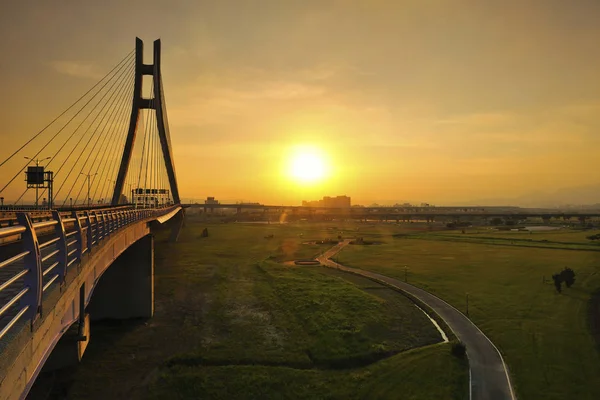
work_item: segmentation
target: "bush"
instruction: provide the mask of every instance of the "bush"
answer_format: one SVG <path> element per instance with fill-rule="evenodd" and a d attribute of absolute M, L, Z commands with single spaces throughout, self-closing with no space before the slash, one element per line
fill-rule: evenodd
<path fill-rule="evenodd" d="M 457 342 L 452 344 L 451 352 L 453 356 L 458 357 L 456 358 L 464 359 L 466 356 L 466 345 L 461 342 Z"/>
<path fill-rule="evenodd" d="M 562 290 L 561 285 L 564 282 L 567 287 L 569 288 L 574 284 L 575 280 L 575 272 L 570 268 L 566 267 L 558 274 L 551 275 L 557 290 L 560 294 Z"/>
<path fill-rule="evenodd" d="M 571 268 L 565 267 L 565 269 L 560 273 L 562 280 L 569 289 L 574 283 L 575 281 L 575 273 Z"/>
<path fill-rule="evenodd" d="M 452 229 L 458 228 L 461 227 L 471 227 L 472 225 L 472 223 L 467 221 L 454 221 L 456 222 L 451 222 L 446 224 L 446 227 Z"/>

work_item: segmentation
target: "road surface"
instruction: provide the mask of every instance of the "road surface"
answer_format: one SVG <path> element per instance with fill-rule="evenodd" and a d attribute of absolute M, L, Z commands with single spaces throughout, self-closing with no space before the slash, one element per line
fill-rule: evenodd
<path fill-rule="evenodd" d="M 352 241 L 347 239 L 327 251 L 317 258 L 322 265 L 358 274 L 383 283 L 393 286 L 414 296 L 427 305 L 441 317 L 461 342 L 466 345 L 470 368 L 470 400 L 512 400 L 516 398 L 513 391 L 506 366 L 499 352 L 492 342 L 481 332 L 479 328 L 462 313 L 444 301 L 432 294 L 421 289 L 396 279 L 372 272 L 344 266 L 329 259 Z"/>

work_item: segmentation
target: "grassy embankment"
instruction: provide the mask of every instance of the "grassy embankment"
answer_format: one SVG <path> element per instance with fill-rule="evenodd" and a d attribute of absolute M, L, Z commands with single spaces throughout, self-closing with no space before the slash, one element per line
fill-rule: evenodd
<path fill-rule="evenodd" d="M 93 326 L 91 343 L 81 365 L 62 380 L 70 398 L 216 398 L 239 399 L 270 398 L 323 398 L 338 399 L 361 398 L 398 398 L 398 394 L 411 399 L 461 399 L 467 396 L 467 364 L 450 355 L 450 344 L 439 344 L 439 334 L 426 317 L 405 297 L 365 279 L 354 277 L 345 280 L 326 268 L 283 266 L 275 261 L 314 257 L 331 245 L 301 245 L 303 241 L 335 237 L 341 231 L 355 227 L 348 225 L 332 229 L 330 224 L 255 225 L 251 224 L 201 224 L 190 221 L 177 244 L 158 242 L 156 247 L 155 286 L 156 314 L 151 321 L 99 327 L 104 333 L 95 337 Z M 365 234 L 380 235 L 380 228 L 366 228 Z M 209 231 L 209 238 L 198 237 L 206 225 Z"/>
<path fill-rule="evenodd" d="M 600 242 L 588 240 L 586 237 L 592 235 L 595 231 L 566 229 L 562 229 L 543 231 L 498 231 L 488 227 L 474 227 L 461 230 L 453 230 L 433 232 L 411 233 L 402 234 L 397 235 L 412 239 L 417 239 L 447 241 L 510 246 L 519 246 L 549 249 L 578 250 L 600 251 Z"/>
<path fill-rule="evenodd" d="M 571 231 L 537 232 L 532 234 L 519 232 L 500 233 L 482 229 L 468 229 L 464 235 L 459 231 L 443 233 L 421 234 L 388 240 L 382 246 L 348 246 L 335 259 L 348 266 L 371 270 L 404 280 L 404 267 L 408 266 L 408 281 L 435 294 L 464 311 L 466 306 L 466 294 L 469 293 L 469 316 L 501 350 L 509 367 L 519 399 L 600 399 L 600 356 L 589 327 L 589 310 L 591 294 L 600 288 L 600 254 L 596 251 L 572 251 L 576 249 L 599 248 L 585 239 L 589 232 Z M 567 265 L 577 272 L 575 286 L 558 295 L 554 289 L 550 277 Z M 544 244 L 566 249 L 544 249 Z"/>

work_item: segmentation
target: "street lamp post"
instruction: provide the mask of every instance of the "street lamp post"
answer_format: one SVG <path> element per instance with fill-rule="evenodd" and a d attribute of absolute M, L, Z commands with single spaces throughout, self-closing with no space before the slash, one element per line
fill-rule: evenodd
<path fill-rule="evenodd" d="M 51 157 L 47 157 L 42 159 L 35 159 L 28 157 L 23 157 L 26 159 L 32 161 L 34 161 L 36 165 L 36 167 L 38 167 L 40 162 L 43 161 L 51 159 Z M 36 188 L 35 207 L 37 210 L 38 206 L 38 196 L 39 198 L 38 192 L 38 188 L 36 184 Z"/>
<path fill-rule="evenodd" d="M 91 174 L 85 174 L 81 172 L 80 173 L 80 174 L 86 176 L 87 180 L 87 192 L 88 204 L 88 208 L 89 208 L 91 204 L 90 191 L 90 178 L 93 176 L 97 175 L 97 173 Z"/>
<path fill-rule="evenodd" d="M 466 315 L 468 318 L 469 314 L 469 294 L 467 291 L 466 296 Z"/>

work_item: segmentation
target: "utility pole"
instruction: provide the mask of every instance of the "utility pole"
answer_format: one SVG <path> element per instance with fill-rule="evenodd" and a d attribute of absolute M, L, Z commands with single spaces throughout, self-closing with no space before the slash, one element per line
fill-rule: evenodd
<path fill-rule="evenodd" d="M 42 159 L 35 159 L 28 157 L 23 157 L 26 159 L 32 161 L 34 161 L 36 165 L 36 167 L 38 167 L 40 162 L 43 161 L 51 159 L 51 157 L 47 157 Z M 35 206 L 36 210 L 38 207 L 38 196 L 39 198 L 38 191 L 38 187 L 36 184 L 36 189 Z"/>
<path fill-rule="evenodd" d="M 91 174 L 85 174 L 81 172 L 80 173 L 80 174 L 86 176 L 87 180 L 87 192 L 88 204 L 88 208 L 89 208 L 91 204 L 90 191 L 90 178 L 93 176 L 97 175 L 97 173 Z"/>

